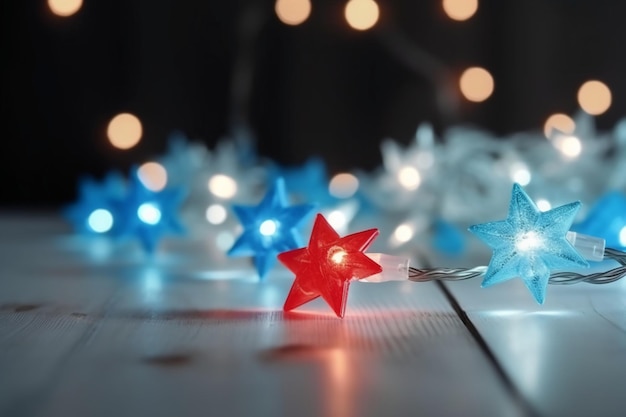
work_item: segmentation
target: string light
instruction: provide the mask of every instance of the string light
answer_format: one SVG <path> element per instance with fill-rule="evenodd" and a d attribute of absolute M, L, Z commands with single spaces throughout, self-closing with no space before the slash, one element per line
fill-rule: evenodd
<path fill-rule="evenodd" d="M 357 191 L 359 187 L 359 180 L 353 175 L 349 173 L 341 173 L 334 176 L 331 180 L 329 184 L 329 193 L 333 196 L 339 198 L 349 198 L 353 196 Z"/>
<path fill-rule="evenodd" d="M 231 199 L 236 195 L 238 187 L 236 181 L 229 176 L 221 174 L 216 174 L 209 179 L 208 186 L 209 191 L 219 198 L 226 199 Z"/>
<path fill-rule="evenodd" d="M 140 120 L 135 115 L 128 113 L 121 113 L 112 118 L 107 127 L 107 135 L 109 140 L 114 147 L 125 150 L 133 147 L 138 144 L 142 137 L 143 129 Z"/>
<path fill-rule="evenodd" d="M 550 202 L 544 199 L 538 199 L 536 202 L 537 207 L 542 211 L 546 211 L 550 210 L 552 206 L 551 206 Z"/>
<path fill-rule="evenodd" d="M 612 98 L 611 92 L 607 85 L 600 81 L 596 80 L 590 80 L 583 84 L 578 91 L 578 101 L 581 108 L 587 113 L 591 115 L 600 115 L 606 112 L 609 108 L 611 106 Z"/>
<path fill-rule="evenodd" d="M 481 102 L 487 100 L 492 94 L 494 90 L 494 81 L 492 76 L 486 69 L 479 67 L 470 67 L 463 72 L 459 80 L 459 84 L 461 92 L 466 99 L 473 102 Z"/>
<path fill-rule="evenodd" d="M 89 226 L 94 232 L 99 233 L 105 233 L 112 229 L 114 219 L 111 212 L 105 209 L 95 209 L 89 216 L 87 220 Z"/>
<path fill-rule="evenodd" d="M 217 225 L 224 223 L 227 217 L 227 212 L 224 206 L 220 204 L 213 204 L 208 207 L 205 214 L 207 220 L 210 224 Z"/>
<path fill-rule="evenodd" d="M 137 211 L 137 215 L 141 221 L 149 225 L 155 225 L 159 223 L 161 219 L 161 212 L 157 206 L 153 203 L 143 203 L 138 207 Z"/>
<path fill-rule="evenodd" d="M 275 11 L 278 18 L 285 24 L 294 26 L 302 24 L 310 16 L 311 10 L 311 5 L 310 0 L 277 0 L 275 4 Z"/>
<path fill-rule="evenodd" d="M 259 232 L 264 236 L 273 236 L 276 232 L 278 228 L 278 225 L 276 221 L 271 219 L 269 219 L 262 222 L 259 227 Z"/>
<path fill-rule="evenodd" d="M 576 126 L 574 120 L 570 117 L 564 114 L 560 113 L 556 113 L 548 117 L 544 125 L 544 134 L 546 138 L 550 139 L 554 133 L 555 130 L 569 135 L 573 134 L 575 130 Z"/>
<path fill-rule="evenodd" d="M 362 31 L 370 29 L 378 22 L 379 16 L 379 5 L 373 0 L 350 0 L 345 7 L 345 17 L 349 25 L 354 29 Z"/>
<path fill-rule="evenodd" d="M 582 150 L 582 145 L 580 140 L 576 136 L 568 135 L 557 135 L 552 141 L 552 142 L 556 149 L 560 151 L 565 158 L 576 158 L 581 154 Z"/>
<path fill-rule="evenodd" d="M 143 185 L 148 189 L 155 192 L 161 191 L 167 184 L 167 171 L 162 165 L 156 162 L 148 162 L 141 165 L 138 169 L 138 176 Z"/>
<path fill-rule="evenodd" d="M 443 0 L 442 5 L 444 12 L 452 19 L 458 21 L 464 21 L 470 19 L 476 12 L 478 8 L 478 0 Z"/>
<path fill-rule="evenodd" d="M 47 2 L 50 9 L 55 15 L 63 17 L 68 17 L 75 14 L 81 9 L 84 0 L 48 0 Z"/>
<path fill-rule="evenodd" d="M 393 235 L 394 239 L 401 243 L 405 243 L 409 241 L 413 238 L 414 234 L 413 228 L 407 224 L 400 224 L 394 231 Z"/>
<path fill-rule="evenodd" d="M 415 167 L 410 166 L 406 166 L 398 170 L 397 177 L 399 183 L 406 189 L 410 191 L 415 190 L 420 186 L 421 182 L 421 176 L 419 172 Z"/>

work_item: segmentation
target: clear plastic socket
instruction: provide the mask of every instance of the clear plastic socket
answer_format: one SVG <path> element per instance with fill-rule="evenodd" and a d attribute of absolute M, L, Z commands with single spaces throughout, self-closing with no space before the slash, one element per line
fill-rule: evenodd
<path fill-rule="evenodd" d="M 566 233 L 566 238 L 574 247 L 586 260 L 598 262 L 603 261 L 604 257 L 605 244 L 606 244 L 605 240 L 602 238 L 590 236 L 570 231 Z"/>
<path fill-rule="evenodd" d="M 382 272 L 359 280 L 361 282 L 375 283 L 391 281 L 403 281 L 408 280 L 409 262 L 408 258 L 401 257 L 379 253 L 366 253 L 367 256 L 382 267 Z"/>

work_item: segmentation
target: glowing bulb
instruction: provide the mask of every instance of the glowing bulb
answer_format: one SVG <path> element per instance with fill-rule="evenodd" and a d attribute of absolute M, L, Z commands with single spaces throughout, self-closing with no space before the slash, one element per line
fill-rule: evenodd
<path fill-rule="evenodd" d="M 573 119 L 566 115 L 561 113 L 557 113 L 548 117 L 544 125 L 544 134 L 549 140 L 552 136 L 554 130 L 570 135 L 574 133 L 576 125 Z"/>
<path fill-rule="evenodd" d="M 480 102 L 484 101 L 490 97 L 494 90 L 494 81 L 492 76 L 486 69 L 479 67 L 470 67 L 463 72 L 459 80 L 459 84 L 461 92 L 466 99 L 473 102 Z"/>
<path fill-rule="evenodd" d="M 533 231 L 529 231 L 519 236 L 516 240 L 516 248 L 518 251 L 525 252 L 536 250 L 542 247 L 543 243 L 537 233 Z"/>
<path fill-rule="evenodd" d="M 89 216 L 87 221 L 89 226 L 94 232 L 99 233 L 104 233 L 108 231 L 112 228 L 113 224 L 113 217 L 111 213 L 107 210 L 103 209 L 95 209 Z"/>
<path fill-rule="evenodd" d="M 109 140 L 113 146 L 119 149 L 129 149 L 135 146 L 140 140 L 142 136 L 142 126 L 140 121 L 136 116 L 129 113 L 121 113 L 112 118 L 108 125 L 107 134 Z"/>
<path fill-rule="evenodd" d="M 551 208 L 552 207 L 550 202 L 544 199 L 540 199 L 536 201 L 536 204 L 540 211 L 544 212 L 550 210 Z"/>
<path fill-rule="evenodd" d="M 597 80 L 592 80 L 584 83 L 578 91 L 578 101 L 581 108 L 587 113 L 591 115 L 599 115 L 605 113 L 609 108 L 611 106 L 612 98 L 611 92 L 607 85 Z"/>
<path fill-rule="evenodd" d="M 339 210 L 335 210 L 331 212 L 330 212 L 328 216 L 327 217 L 329 224 L 335 229 L 343 229 L 347 224 L 348 220 L 345 214 Z"/>
<path fill-rule="evenodd" d="M 573 136 L 557 136 L 552 142 L 556 149 L 560 151 L 565 157 L 570 158 L 574 158 L 580 155 L 582 149 L 582 145 L 580 141 L 577 137 Z"/>
<path fill-rule="evenodd" d="M 410 225 L 406 224 L 400 224 L 395 230 L 393 235 L 396 240 L 401 243 L 405 243 L 409 241 L 413 238 L 414 234 L 413 228 Z"/>
<path fill-rule="evenodd" d="M 163 190 L 167 183 L 167 171 L 162 165 L 156 162 L 147 162 L 140 166 L 138 170 L 138 175 L 139 179 L 146 188 L 152 191 L 157 192 Z"/>
<path fill-rule="evenodd" d="M 145 223 L 150 225 L 154 225 L 158 224 L 161 219 L 161 212 L 155 204 L 151 203 L 143 203 L 138 207 L 137 214 L 140 220 Z"/>
<path fill-rule="evenodd" d="M 261 223 L 261 224 L 259 228 L 259 231 L 262 235 L 267 236 L 271 236 L 275 234 L 278 226 L 275 220 L 266 220 Z"/>
<path fill-rule="evenodd" d="M 227 217 L 227 212 L 223 205 L 217 204 L 213 204 L 208 207 L 206 211 L 206 218 L 208 222 L 214 225 L 218 225 L 223 223 Z"/>
<path fill-rule="evenodd" d="M 64 17 L 70 16 L 74 14 L 79 11 L 83 4 L 83 0 L 48 0 L 48 5 L 51 11 L 56 15 Z"/>
<path fill-rule="evenodd" d="M 621 245 L 626 247 L 626 226 L 624 226 L 621 230 L 619 234 L 619 241 Z"/>
<path fill-rule="evenodd" d="M 309 16 L 311 12 L 311 5 L 310 0 L 277 0 L 275 4 L 275 11 L 279 19 L 285 24 L 294 26 L 303 23 Z"/>
<path fill-rule="evenodd" d="M 229 199 L 235 196 L 237 192 L 237 184 L 234 179 L 226 175 L 220 174 L 216 174 L 209 180 L 208 187 L 211 193 L 220 198 L 225 199 Z"/>
<path fill-rule="evenodd" d="M 344 250 L 338 250 L 332 254 L 331 259 L 334 263 L 339 264 L 341 264 L 347 254 Z"/>
<path fill-rule="evenodd" d="M 329 193 L 333 196 L 339 198 L 349 198 L 353 196 L 357 191 L 359 186 L 359 182 L 357 178 L 353 175 L 348 173 L 341 173 L 334 176 L 331 180 L 329 184 Z"/>
<path fill-rule="evenodd" d="M 414 190 L 418 188 L 421 183 L 421 177 L 417 169 L 413 167 L 409 166 L 405 166 L 398 171 L 397 176 L 398 181 L 402 186 L 408 190 Z"/>
<path fill-rule="evenodd" d="M 452 19 L 458 21 L 463 21 L 468 19 L 472 17 L 476 12 L 478 8 L 478 0 L 443 0 L 442 5 L 445 13 Z"/>
<path fill-rule="evenodd" d="M 514 182 L 518 183 L 523 186 L 525 186 L 529 184 L 532 178 L 531 172 L 527 169 L 525 165 L 518 163 L 511 165 L 511 178 Z"/>
<path fill-rule="evenodd" d="M 379 8 L 377 3 L 373 0 L 350 0 L 346 5 L 344 13 L 348 24 L 354 29 L 363 31 L 372 28 L 377 22 L 379 18 Z"/>

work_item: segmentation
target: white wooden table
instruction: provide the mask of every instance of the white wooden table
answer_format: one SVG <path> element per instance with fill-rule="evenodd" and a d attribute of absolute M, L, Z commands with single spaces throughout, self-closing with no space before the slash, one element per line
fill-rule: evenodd
<path fill-rule="evenodd" d="M 519 281 L 480 290 L 478 281 L 442 285 L 434 283 L 352 284 L 345 320 L 337 319 L 323 302 L 313 302 L 289 314 L 280 310 L 293 278 L 282 267 L 261 284 L 251 277 L 246 260 L 224 261 L 209 243 L 198 240 L 164 241 L 161 258 L 147 259 L 132 244 L 112 248 L 102 241 L 87 241 L 72 236 L 64 223 L 54 217 L 5 214 L 0 218 L 0 416 L 299 416 L 499 416 L 626 416 L 626 281 L 595 288 L 585 284 L 569 287 L 550 287 L 545 306 L 537 306 Z"/>

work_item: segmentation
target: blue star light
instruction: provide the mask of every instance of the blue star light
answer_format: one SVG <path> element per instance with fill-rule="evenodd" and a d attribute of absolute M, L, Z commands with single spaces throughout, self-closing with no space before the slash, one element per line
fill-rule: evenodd
<path fill-rule="evenodd" d="M 112 228 L 117 217 L 113 206 L 113 200 L 123 197 L 125 190 L 125 185 L 124 180 L 120 174 L 111 171 L 101 183 L 89 177 L 81 178 L 78 185 L 78 200 L 64 209 L 63 214 L 72 224 L 77 232 L 89 235 L 94 234 L 104 234 L 109 232 Z"/>
<path fill-rule="evenodd" d="M 118 237 L 137 237 L 145 250 L 150 253 L 154 252 L 157 243 L 163 235 L 170 233 L 182 234 L 184 230 L 178 219 L 177 211 L 186 194 L 182 188 L 167 188 L 159 192 L 154 192 L 144 187 L 137 174 L 137 170 L 133 169 L 128 190 L 123 197 L 113 202 L 117 215 L 116 222 L 112 230 L 112 234 Z"/>
<path fill-rule="evenodd" d="M 245 230 L 228 252 L 228 256 L 254 256 L 254 262 L 260 278 L 263 278 L 276 261 L 276 254 L 297 248 L 302 246 L 299 234 L 296 228 L 311 212 L 315 206 L 310 204 L 288 206 L 284 179 L 278 178 L 258 206 L 246 206 L 234 205 L 233 209 Z"/>
<path fill-rule="evenodd" d="M 472 226 L 468 229 L 493 249 L 493 254 L 482 284 L 483 288 L 520 276 L 525 284 L 539 304 L 543 304 L 551 269 L 565 269 L 573 267 L 589 267 L 588 263 L 583 258 L 566 239 L 566 235 L 570 228 L 577 212 L 581 205 L 579 201 L 561 206 L 545 212 L 540 211 L 519 184 L 514 184 L 509 210 L 508 219 Z"/>

